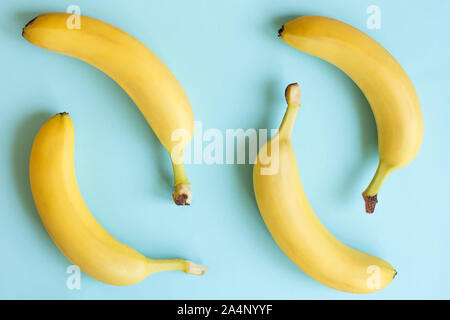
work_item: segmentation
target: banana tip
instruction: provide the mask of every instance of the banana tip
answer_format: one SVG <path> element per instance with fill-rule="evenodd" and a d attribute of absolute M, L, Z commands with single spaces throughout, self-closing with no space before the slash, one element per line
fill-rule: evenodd
<path fill-rule="evenodd" d="M 364 194 L 361 196 L 363 196 L 365 203 L 365 205 L 366 213 L 371 214 L 374 212 L 377 202 L 378 204 L 377 194 L 370 196 Z"/>
<path fill-rule="evenodd" d="M 24 38 L 25 34 L 25 29 L 34 22 L 37 18 L 36 16 L 35 18 L 34 18 L 27 23 L 26 24 L 23 28 L 22 31 L 22 35 Z"/>
<path fill-rule="evenodd" d="M 282 25 L 280 29 L 278 31 L 278 37 L 281 37 L 284 30 L 284 25 Z"/>

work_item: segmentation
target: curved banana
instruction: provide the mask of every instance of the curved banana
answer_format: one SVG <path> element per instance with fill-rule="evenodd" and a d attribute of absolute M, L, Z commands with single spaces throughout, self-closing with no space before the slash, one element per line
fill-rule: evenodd
<path fill-rule="evenodd" d="M 33 44 L 42 48 L 74 57 L 93 65 L 108 75 L 123 88 L 139 108 L 161 142 L 170 154 L 174 172 L 174 184 L 175 192 L 172 197 L 177 205 L 189 205 L 191 201 L 190 185 L 185 173 L 183 158 L 184 149 L 189 143 L 193 134 L 194 121 L 193 114 L 187 95 L 175 77 L 160 59 L 143 44 L 127 33 L 105 22 L 84 16 L 80 16 L 80 29 L 69 28 L 68 22 L 72 15 L 64 13 L 49 13 L 38 16 L 27 24 L 23 30 L 22 36 Z"/>
<path fill-rule="evenodd" d="M 30 163 L 30 180 L 33 197 L 41 219 L 51 238 L 65 256 L 87 274 L 100 281 L 114 285 L 122 286 L 135 284 L 154 272 L 178 270 L 197 275 L 201 275 L 206 272 L 206 268 L 181 259 L 165 260 L 155 260 L 146 258 L 135 250 L 121 243 L 102 228 L 89 211 L 78 189 L 74 166 L 74 131 L 71 119 L 67 113 L 62 113 L 56 115 L 44 124 L 35 138 L 32 149 Z"/>
<path fill-rule="evenodd" d="M 291 135 L 295 119 L 300 106 L 300 90 L 298 84 L 291 84 L 286 90 L 286 99 L 289 104 L 278 133 L 259 151 L 253 173 L 254 189 L 258 206 L 262 216 L 271 234 L 279 246 L 292 261 L 306 273 L 319 282 L 337 290 L 354 293 L 369 293 L 382 289 L 391 282 L 396 272 L 390 264 L 383 260 L 371 255 L 353 249 L 345 245 L 338 240 L 327 230 L 316 216 L 307 199 L 303 189 L 299 174 L 295 155 L 291 142 Z"/>
<path fill-rule="evenodd" d="M 285 24 L 279 31 L 279 35 L 283 41 L 300 50 L 328 61 L 342 70 L 358 85 L 365 95 L 373 111 L 376 121 L 378 133 L 379 161 L 378 169 L 370 184 L 363 193 L 367 213 L 373 213 L 377 201 L 377 195 L 385 179 L 392 171 L 405 166 L 411 162 L 418 152 L 421 145 L 423 133 L 423 119 L 419 100 L 413 84 L 404 70 L 396 60 L 376 41 L 364 33 L 349 25 L 334 19 L 317 16 L 305 16 L 293 20 Z"/>

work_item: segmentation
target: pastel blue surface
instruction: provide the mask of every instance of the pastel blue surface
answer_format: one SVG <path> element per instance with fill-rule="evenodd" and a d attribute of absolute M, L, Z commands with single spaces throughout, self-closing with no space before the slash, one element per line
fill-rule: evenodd
<path fill-rule="evenodd" d="M 366 1 L 360 0 L 272 1 L 248 0 L 210 1 L 206 0 L 174 1 L 90 1 L 1 0 L 0 50 L 0 151 L 0 299 L 363 299 L 450 298 L 450 214 L 449 210 L 450 140 L 448 89 L 450 82 L 449 1 Z M 35 47 L 21 37 L 22 26 L 38 14 L 65 10 L 71 4 L 79 5 L 82 13 L 111 23 L 140 39 L 168 65 L 186 90 L 193 106 L 196 120 L 202 121 L 203 129 L 268 128 L 277 128 L 285 110 L 283 91 L 288 83 L 298 81 L 302 87 L 302 105 L 294 131 L 293 140 L 304 186 L 312 206 L 327 228 L 346 244 L 381 257 L 393 264 L 398 271 L 396 279 L 381 292 L 361 296 L 343 293 L 327 288 L 308 277 L 285 256 L 272 239 L 259 214 L 253 193 L 251 165 L 187 165 L 194 195 L 192 207 L 177 208 L 171 201 L 172 173 L 168 155 L 128 96 L 108 77 L 88 64 Z M 76 172 L 82 194 L 97 220 L 117 238 L 146 255 L 155 258 L 183 257 L 208 266 L 210 271 L 202 278 L 176 272 L 156 274 L 131 287 L 115 287 L 101 283 L 83 274 L 80 291 L 66 288 L 68 261 L 51 241 L 37 214 L 30 191 L 28 175 L 29 154 L 35 133 L 52 114 L 61 111 L 70 112 L 76 131 Z M 392 53 L 410 75 L 422 102 L 425 132 L 421 151 L 412 164 L 389 177 L 382 190 L 376 212 L 372 217 L 364 213 L 361 193 L 372 177 L 378 161 L 376 126 L 370 107 L 357 86 L 338 69 L 323 61 L 295 50 L 277 38 L 277 30 L 286 21 L 304 14 L 331 16 L 355 26 L 371 35 Z M 381 30 L 368 30 L 366 8 L 373 3 L 381 8 Z"/>

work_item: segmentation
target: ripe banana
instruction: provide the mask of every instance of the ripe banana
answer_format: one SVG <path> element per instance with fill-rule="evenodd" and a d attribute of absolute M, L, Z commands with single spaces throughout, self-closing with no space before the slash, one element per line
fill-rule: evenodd
<path fill-rule="evenodd" d="M 206 268 L 181 259 L 165 260 L 158 260 L 148 259 L 135 250 L 119 242 L 98 223 L 89 211 L 78 189 L 74 166 L 74 131 L 71 119 L 67 113 L 62 113 L 56 115 L 44 124 L 35 138 L 32 149 L 30 163 L 30 180 L 33 197 L 41 219 L 50 236 L 60 250 L 73 264 L 77 265 L 87 274 L 100 281 L 113 285 L 123 286 L 135 284 L 154 272 L 178 270 L 197 275 L 201 275 L 206 272 Z"/>
<path fill-rule="evenodd" d="M 260 212 L 271 234 L 279 246 L 293 262 L 311 277 L 325 285 L 338 290 L 354 293 L 370 293 L 381 289 L 388 285 L 396 274 L 392 266 L 384 260 L 348 247 L 335 238 L 323 225 L 315 214 L 308 201 L 303 189 L 299 174 L 295 155 L 291 142 L 291 135 L 295 119 L 300 106 L 300 90 L 298 84 L 290 84 L 286 90 L 287 110 L 280 127 L 279 132 L 259 151 L 253 174 L 255 196 Z"/>
<path fill-rule="evenodd" d="M 405 166 L 411 162 L 418 152 L 421 145 L 423 133 L 423 119 L 419 99 L 412 83 L 405 71 L 389 52 L 373 39 L 364 33 L 349 25 L 334 19 L 317 16 L 305 16 L 293 20 L 285 24 L 279 31 L 279 35 L 283 41 L 300 50 L 323 59 L 338 67 L 354 81 L 364 93 L 373 111 L 376 121 L 378 133 L 379 159 L 378 168 L 370 184 L 363 193 L 367 213 L 373 213 L 377 201 L 377 195 L 385 179 L 392 171 Z"/>
<path fill-rule="evenodd" d="M 189 205 L 191 201 L 190 185 L 185 173 L 183 158 L 184 149 L 189 143 L 193 134 L 194 121 L 193 114 L 187 95 L 175 77 L 160 59 L 143 44 L 127 33 L 105 22 L 84 16 L 80 16 L 80 29 L 68 28 L 68 22 L 72 15 L 64 13 L 49 13 L 38 16 L 27 24 L 23 30 L 22 36 L 33 44 L 42 48 L 74 57 L 93 65 L 108 75 L 123 88 L 139 108 L 161 142 L 170 154 L 174 173 L 174 185 L 175 191 L 172 197 L 177 205 Z"/>

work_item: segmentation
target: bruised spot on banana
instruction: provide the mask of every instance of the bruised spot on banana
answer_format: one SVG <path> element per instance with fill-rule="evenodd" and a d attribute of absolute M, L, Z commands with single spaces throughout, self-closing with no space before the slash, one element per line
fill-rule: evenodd
<path fill-rule="evenodd" d="M 388 51 L 371 37 L 359 30 L 343 22 L 330 18 L 318 16 L 303 16 L 290 21 L 283 25 L 279 31 L 279 36 L 283 41 L 297 49 L 325 60 L 339 68 L 355 82 L 365 95 L 373 111 L 376 122 L 378 135 L 379 163 L 377 170 L 371 182 L 363 194 L 367 213 L 373 213 L 378 200 L 377 196 L 384 181 L 391 172 L 407 165 L 415 158 L 421 146 L 423 134 L 423 121 L 419 98 L 409 77 L 402 67 Z"/>
<path fill-rule="evenodd" d="M 178 205 L 189 205 L 192 198 L 190 184 L 185 172 L 183 157 L 184 150 L 192 139 L 194 124 L 193 112 L 187 96 L 181 85 L 163 62 L 142 43 L 127 33 L 105 22 L 81 15 L 81 29 L 71 29 L 67 27 L 67 21 L 72 15 L 65 13 L 48 13 L 39 16 L 30 21 L 24 28 L 22 34 L 25 39 L 37 46 L 48 50 L 77 58 L 90 64 L 101 70 L 120 85 L 136 104 L 170 155 L 174 174 L 174 187 L 173 200 Z"/>
<path fill-rule="evenodd" d="M 300 89 L 297 83 L 288 86 L 285 93 L 288 106 L 278 133 L 259 151 L 253 172 L 254 191 L 259 210 L 266 225 L 275 241 L 288 257 L 300 268 L 311 277 L 327 286 L 341 291 L 353 293 L 369 293 L 377 291 L 388 285 L 396 275 L 394 268 L 387 262 L 379 258 L 356 250 L 342 243 L 330 233 L 320 221 L 312 209 L 304 192 L 291 139 L 292 132 L 296 116 L 300 107 Z"/>
<path fill-rule="evenodd" d="M 35 137 L 31 152 L 30 165 L 30 181 L 32 193 L 37 210 L 48 233 L 61 252 L 74 264 L 80 267 L 83 272 L 100 281 L 109 284 L 119 286 L 127 286 L 140 282 L 152 273 L 167 271 L 183 271 L 189 274 L 202 275 L 208 270 L 204 267 L 182 259 L 158 260 L 147 258 L 135 250 L 117 240 L 98 223 L 87 207 L 78 188 L 74 166 L 74 144 L 75 140 L 73 124 L 68 113 L 60 113 L 53 117 L 44 124 Z"/>

